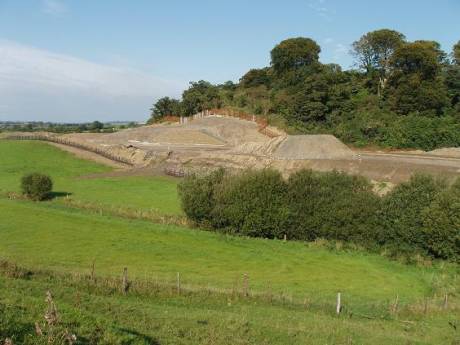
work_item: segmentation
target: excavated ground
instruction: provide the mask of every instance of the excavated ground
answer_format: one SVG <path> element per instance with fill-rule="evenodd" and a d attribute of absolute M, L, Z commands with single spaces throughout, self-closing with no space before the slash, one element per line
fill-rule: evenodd
<path fill-rule="evenodd" d="M 271 138 L 262 133 L 256 123 L 240 119 L 220 116 L 210 116 L 196 119 L 185 124 L 161 124 L 130 129 L 108 134 L 76 133 L 61 136 L 70 141 L 103 149 L 112 154 L 126 158 L 135 164 L 134 168 L 115 171 L 110 175 L 143 175 L 174 172 L 179 174 L 204 171 L 221 167 L 237 170 L 248 168 L 257 169 L 271 167 L 279 170 L 286 176 L 299 169 L 306 168 L 321 171 L 339 170 L 352 174 L 364 175 L 374 181 L 382 181 L 394 184 L 406 180 L 415 172 L 423 172 L 452 178 L 460 175 L 460 149 L 456 148 L 435 150 L 431 152 L 416 151 L 406 152 L 376 152 L 352 150 L 332 135 L 306 135 L 290 136 L 275 128 L 268 128 L 275 133 L 280 133 L 277 137 Z M 74 148 L 72 152 L 78 155 L 83 153 Z M 89 158 L 95 158 L 85 154 Z"/>

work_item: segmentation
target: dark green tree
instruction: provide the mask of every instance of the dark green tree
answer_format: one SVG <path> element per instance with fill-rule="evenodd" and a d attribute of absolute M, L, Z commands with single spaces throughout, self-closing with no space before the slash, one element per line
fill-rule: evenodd
<path fill-rule="evenodd" d="M 270 82 L 270 68 L 265 68 L 261 69 L 252 69 L 243 76 L 240 80 L 240 85 L 246 88 L 251 87 L 256 87 L 262 85 L 268 86 Z"/>
<path fill-rule="evenodd" d="M 104 128 L 104 124 L 98 121 L 95 121 L 91 123 L 89 129 L 95 131 L 99 131 L 103 129 Z"/>
<path fill-rule="evenodd" d="M 453 50 L 453 52 L 452 53 L 454 62 L 458 65 L 460 65 L 460 41 L 459 41 L 454 45 Z"/>
<path fill-rule="evenodd" d="M 441 69 L 441 65 L 440 52 L 434 44 L 430 41 L 419 41 L 405 44 L 396 49 L 391 59 L 390 64 L 393 71 L 390 81 L 390 87 L 388 94 L 388 102 L 391 108 L 398 113 L 403 114 L 407 114 L 411 112 L 441 114 L 444 108 L 448 103 L 447 91 L 445 85 L 440 77 Z"/>
<path fill-rule="evenodd" d="M 201 80 L 197 82 L 190 82 L 190 87 L 183 92 L 182 99 L 182 109 L 183 115 L 188 116 L 193 115 L 197 113 L 206 109 L 217 108 L 221 106 L 222 102 L 219 92 L 219 88 L 204 80 Z"/>
<path fill-rule="evenodd" d="M 178 100 L 167 97 L 163 97 L 158 100 L 153 106 L 150 110 L 151 110 L 151 117 L 148 123 L 151 123 L 160 118 L 169 115 L 180 115 L 180 101 Z"/>
<path fill-rule="evenodd" d="M 377 86 L 377 91 L 380 96 L 385 88 L 391 71 L 390 61 L 396 49 L 400 47 L 405 41 L 405 37 L 403 34 L 393 30 L 384 29 L 369 32 L 353 43 L 352 48 L 352 52 L 355 57 L 358 67 L 366 71 L 368 77 L 372 79 L 376 78 L 378 83 Z"/>
<path fill-rule="evenodd" d="M 21 185 L 22 193 L 29 198 L 36 201 L 40 201 L 46 199 L 52 191 L 53 183 L 50 177 L 46 175 L 38 173 L 32 173 L 22 177 L 21 181 Z"/>
<path fill-rule="evenodd" d="M 276 72 L 279 74 L 301 67 L 310 65 L 318 62 L 321 49 L 319 45 L 313 40 L 309 38 L 298 37 L 298 38 L 287 39 L 275 46 L 271 52 L 271 64 Z"/>
<path fill-rule="evenodd" d="M 450 189 L 445 191 L 438 195 L 428 208 L 422 214 L 423 230 L 426 248 L 429 253 L 435 257 L 446 259 L 452 259 L 460 261 L 460 178 Z"/>

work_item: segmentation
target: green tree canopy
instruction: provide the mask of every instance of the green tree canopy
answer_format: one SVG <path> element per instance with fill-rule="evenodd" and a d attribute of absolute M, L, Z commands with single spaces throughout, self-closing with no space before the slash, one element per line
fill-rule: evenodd
<path fill-rule="evenodd" d="M 460 41 L 459 41 L 454 45 L 453 50 L 453 54 L 454 62 L 458 65 L 460 65 Z"/>
<path fill-rule="evenodd" d="M 390 61 L 396 49 L 405 43 L 405 37 L 403 34 L 393 30 L 384 29 L 369 32 L 353 43 L 352 48 L 352 52 L 356 59 L 356 62 L 359 68 L 365 70 L 369 77 L 373 78 L 376 74 L 378 78 L 378 90 L 384 89 L 391 70 Z"/>
<path fill-rule="evenodd" d="M 240 84 L 244 87 L 255 87 L 261 85 L 268 85 L 270 82 L 270 68 L 264 68 L 262 69 L 252 69 L 247 72 L 240 80 Z"/>
<path fill-rule="evenodd" d="M 215 108 L 219 108 L 222 102 L 219 93 L 219 88 L 204 80 L 201 80 L 197 82 L 190 82 L 190 87 L 183 92 L 182 99 L 182 107 L 183 115 L 188 116 L 195 114 L 206 109 Z"/>
<path fill-rule="evenodd" d="M 321 49 L 319 45 L 313 40 L 309 38 L 298 37 L 298 38 L 287 39 L 275 46 L 271 52 L 271 63 L 274 69 L 277 73 L 281 73 L 298 68 L 298 67 L 307 66 L 318 62 Z"/>
<path fill-rule="evenodd" d="M 153 106 L 150 110 L 151 110 L 151 118 L 148 122 L 152 122 L 155 120 L 164 116 L 171 115 L 180 115 L 181 110 L 180 109 L 180 101 L 178 100 L 167 97 L 163 97 L 158 100 Z"/>
<path fill-rule="evenodd" d="M 435 44 L 430 41 L 416 41 L 418 42 L 408 43 L 401 46 L 395 51 L 389 65 L 401 74 L 401 73 L 408 74 L 413 74 L 415 73 L 419 75 L 424 79 L 434 79 L 440 70 L 441 66 L 439 61 L 440 53 Z"/>

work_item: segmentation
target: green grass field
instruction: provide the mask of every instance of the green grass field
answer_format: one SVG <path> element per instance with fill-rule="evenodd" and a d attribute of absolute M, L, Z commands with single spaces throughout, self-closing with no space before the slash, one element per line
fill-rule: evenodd
<path fill-rule="evenodd" d="M 0 145 L 0 192 L 18 192 L 20 188 L 20 179 L 25 173 L 38 172 L 49 174 L 54 180 L 54 191 L 60 193 L 70 193 L 71 198 L 79 201 L 97 203 L 102 205 L 135 207 L 145 210 L 156 210 L 163 213 L 172 214 L 181 214 L 176 189 L 177 180 L 165 177 L 136 177 L 110 178 L 96 178 L 86 179 L 80 177 L 89 175 L 111 171 L 111 168 L 77 158 L 71 154 L 42 142 L 12 141 L 1 140 Z"/>
<path fill-rule="evenodd" d="M 59 276 L 38 274 L 28 278 L 19 278 L 0 272 L 0 342 L 17 329 L 17 343 L 34 344 L 33 323 L 42 315 L 45 307 L 43 302 L 45 290 L 52 289 L 65 320 L 82 337 L 81 344 L 90 344 L 98 328 L 104 334 L 97 343 L 110 344 L 447 344 L 460 344 L 460 313 L 458 308 L 459 278 L 460 268 L 455 264 L 437 263 L 424 267 L 404 265 L 377 255 L 355 251 L 329 250 L 317 244 L 234 237 L 194 229 L 106 215 L 69 207 L 58 199 L 39 203 L 0 197 L 0 257 L 35 271 L 51 270 Z M 19 180 L 24 172 L 37 171 L 50 174 L 55 182 L 55 191 L 72 193 L 71 197 L 83 202 L 88 201 L 109 205 L 154 209 L 166 214 L 180 214 L 175 180 L 160 177 L 80 179 L 82 175 L 107 172 L 108 168 L 82 160 L 43 143 L 0 141 L 0 192 L 19 191 Z M 98 277 L 120 277 L 123 267 L 127 267 L 130 279 L 173 284 L 179 271 L 184 289 L 203 292 L 179 296 L 163 291 L 156 293 L 134 293 L 123 296 L 111 290 L 98 289 L 85 283 L 59 278 L 62 274 L 89 274 L 93 263 Z M 265 295 L 269 292 L 290 302 L 286 304 L 274 304 L 258 299 L 231 299 L 230 292 L 243 287 L 242 275 L 247 273 L 250 293 Z M 450 293 L 450 311 L 435 311 L 425 314 L 412 311 L 427 298 L 438 307 L 445 291 Z M 389 306 L 397 294 L 401 307 L 408 310 L 399 316 L 388 316 Z M 346 312 L 341 317 L 334 316 L 334 303 L 337 292 L 341 292 Z M 315 308 L 304 308 L 300 302 L 305 300 Z M 208 289 L 218 292 L 206 293 Z"/>
<path fill-rule="evenodd" d="M 51 288 L 61 321 L 58 329 L 66 329 L 77 335 L 78 344 L 230 344 L 234 345 L 265 344 L 377 344 L 381 345 L 410 344 L 440 344 L 454 345 L 460 342 L 459 332 L 453 326 L 458 326 L 458 315 L 435 313 L 429 316 L 400 313 L 398 317 L 390 316 L 370 318 L 356 314 L 344 313 L 340 316 L 334 315 L 333 305 L 320 308 L 308 305 L 264 301 L 260 299 L 216 294 L 183 292 L 179 295 L 174 290 L 147 286 L 145 292 L 135 292 L 125 295 L 103 285 L 90 283 L 69 278 L 58 278 L 48 274 L 40 274 L 25 278 L 6 278 L 4 274 L 0 275 L 0 338 L 13 335 L 14 344 L 46 344 L 46 337 L 41 338 L 34 335 L 34 323 L 39 322 L 45 331 L 43 316 L 46 305 L 44 297 L 46 291 Z"/>

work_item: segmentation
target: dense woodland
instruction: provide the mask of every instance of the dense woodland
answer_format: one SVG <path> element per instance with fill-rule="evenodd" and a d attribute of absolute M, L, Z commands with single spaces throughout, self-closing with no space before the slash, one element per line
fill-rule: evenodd
<path fill-rule="evenodd" d="M 153 105 L 151 123 L 167 115 L 189 116 L 205 109 L 226 107 L 242 110 L 267 117 L 271 123 L 283 127 L 290 133 L 331 133 L 348 143 L 356 145 L 375 145 L 399 148 L 418 148 L 429 150 L 440 147 L 460 146 L 460 40 L 453 48 L 452 52 L 444 52 L 437 41 L 421 40 L 411 42 L 401 33 L 386 28 L 365 34 L 351 45 L 351 49 L 355 62 L 355 68 L 345 71 L 337 64 L 324 64 L 319 61 L 320 46 L 310 38 L 290 38 L 276 45 L 271 52 L 271 63 L 269 67 L 249 70 L 236 84 L 230 81 L 220 85 L 214 85 L 205 81 L 191 82 L 189 88 L 183 92 L 181 100 L 166 97 L 159 100 Z"/>

